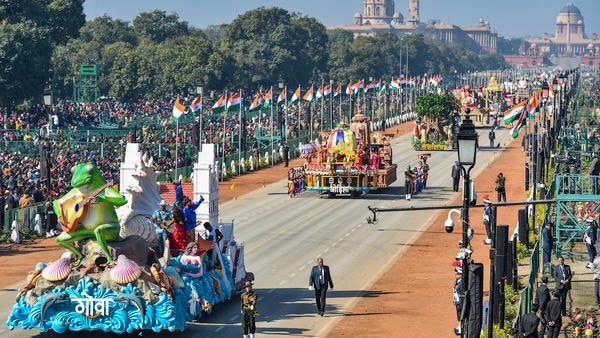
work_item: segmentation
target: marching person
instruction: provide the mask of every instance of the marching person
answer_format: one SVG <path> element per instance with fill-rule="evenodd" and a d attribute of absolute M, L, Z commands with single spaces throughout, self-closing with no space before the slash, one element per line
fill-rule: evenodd
<path fill-rule="evenodd" d="M 245 291 L 241 295 L 241 303 L 242 325 L 243 338 L 254 338 L 256 329 L 255 322 L 255 318 L 257 315 L 257 311 L 256 307 L 257 301 L 257 294 L 252 289 L 253 282 L 249 281 L 245 281 Z"/>
<path fill-rule="evenodd" d="M 329 267 L 327 265 L 323 265 L 323 258 L 319 257 L 317 260 L 317 265 L 313 266 L 309 279 L 309 290 L 314 290 L 315 292 L 316 304 L 318 309 L 318 313 L 321 317 L 324 315 L 326 303 L 326 293 L 329 286 L 333 291 L 334 287 L 332 280 Z"/>

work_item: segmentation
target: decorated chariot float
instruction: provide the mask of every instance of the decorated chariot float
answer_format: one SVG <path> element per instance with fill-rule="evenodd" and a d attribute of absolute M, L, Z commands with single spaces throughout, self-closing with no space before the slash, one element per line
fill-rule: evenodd
<path fill-rule="evenodd" d="M 7 320 L 8 328 L 38 329 L 44 332 L 51 330 L 60 333 L 67 331 L 100 331 L 122 333 L 145 330 L 160 331 L 184 331 L 188 321 L 199 319 L 203 314 L 210 313 L 215 305 L 227 301 L 234 292 L 243 288 L 245 270 L 233 237 L 233 231 L 224 231 L 226 238 L 219 243 L 199 237 L 188 245 L 185 252 L 171 250 L 167 239 L 163 257 L 157 257 L 155 224 L 149 218 L 161 199 L 156 184 L 156 173 L 152 164 L 142 160 L 134 175 L 138 183 L 128 187 L 123 195 L 104 179 L 98 168 L 91 164 L 79 164 L 73 168 L 72 190 L 54 202 L 53 206 L 64 230 L 55 241 L 67 250 L 58 259 L 37 264 L 28 275 L 26 285 L 16 293 L 16 302 Z"/>
<path fill-rule="evenodd" d="M 392 163 L 392 149 L 390 143 L 392 136 L 377 132 L 372 135 L 369 126 L 369 120 L 359 109 L 358 113 L 352 118 L 352 122 L 349 127 L 342 122 L 338 127 L 322 137 L 324 142 L 302 146 L 301 150 L 302 156 L 307 158 L 306 173 L 306 189 L 327 194 L 332 198 L 339 194 L 349 194 L 354 197 L 383 188 L 386 188 L 396 180 L 397 165 Z"/>

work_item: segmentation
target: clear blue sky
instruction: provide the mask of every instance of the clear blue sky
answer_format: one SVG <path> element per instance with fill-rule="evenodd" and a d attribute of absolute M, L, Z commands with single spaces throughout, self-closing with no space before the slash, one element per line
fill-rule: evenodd
<path fill-rule="evenodd" d="M 315 18 L 325 25 L 341 25 L 353 23 L 354 13 L 363 12 L 364 0 L 219 0 L 215 1 L 209 0 L 86 0 L 84 4 L 85 13 L 88 21 L 105 14 L 111 17 L 131 21 L 141 12 L 148 12 L 158 9 L 169 13 L 174 12 L 178 14 L 180 19 L 197 28 L 205 28 L 210 25 L 229 23 L 244 12 L 260 7 L 280 7 L 292 12 L 297 12 Z M 560 11 L 568 2 L 572 2 L 581 12 L 584 18 L 585 30 L 588 37 L 593 33 L 600 35 L 600 0 L 465 0 L 420 0 L 420 18 L 423 23 L 433 19 L 440 20 L 444 23 L 462 26 L 473 26 L 478 24 L 480 18 L 489 21 L 492 28 L 498 31 L 499 36 L 510 37 L 523 37 L 530 36 L 539 37 L 543 33 L 554 35 L 556 17 Z M 395 7 L 406 19 L 408 15 L 408 0 L 395 0 Z"/>

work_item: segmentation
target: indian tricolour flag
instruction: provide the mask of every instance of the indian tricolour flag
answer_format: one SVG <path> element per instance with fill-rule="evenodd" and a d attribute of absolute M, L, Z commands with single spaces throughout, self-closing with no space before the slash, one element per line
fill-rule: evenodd
<path fill-rule="evenodd" d="M 262 91 L 259 91 L 259 92 L 254 99 L 251 104 L 249 110 L 252 111 L 253 111 L 259 108 L 263 102 L 263 98 Z"/>
<path fill-rule="evenodd" d="M 301 98 L 301 91 L 300 86 L 299 86 L 294 93 L 290 101 L 290 103 L 293 103 L 297 101 Z"/>
<path fill-rule="evenodd" d="M 177 98 L 174 104 L 172 112 L 174 121 L 177 122 L 179 117 L 184 114 L 185 108 L 185 106 L 179 102 L 179 98 Z"/>
<path fill-rule="evenodd" d="M 390 83 L 391 88 L 395 90 L 399 89 L 400 87 L 399 79 L 393 79 L 393 77 Z"/>
<path fill-rule="evenodd" d="M 541 91 L 537 91 L 529 97 L 528 102 L 528 109 L 530 118 L 533 118 L 535 115 L 539 110 L 539 101 L 541 93 Z"/>
<path fill-rule="evenodd" d="M 528 101 L 529 100 L 523 100 L 521 102 L 505 111 L 504 116 L 504 122 L 505 124 L 509 124 L 513 122 L 518 119 L 523 111 L 527 109 L 526 105 Z"/>
<path fill-rule="evenodd" d="M 270 90 L 264 95 L 263 94 L 264 106 L 266 108 L 270 106 L 272 102 L 272 89 L 268 89 Z"/>
<path fill-rule="evenodd" d="M 314 97 L 313 94 L 313 87 L 312 85 L 308 91 L 307 91 L 303 97 L 303 100 L 308 101 L 312 101 Z"/>
<path fill-rule="evenodd" d="M 342 87 L 340 83 L 336 88 L 334 92 L 334 97 L 338 97 L 341 93 L 342 95 Z"/>
<path fill-rule="evenodd" d="M 201 97 L 199 94 L 192 102 L 190 106 L 191 111 L 194 112 L 198 111 L 202 109 L 202 102 Z"/>
<path fill-rule="evenodd" d="M 323 90 L 323 96 L 326 97 L 327 97 L 332 94 L 332 84 L 329 84 L 325 86 Z"/>
<path fill-rule="evenodd" d="M 322 85 L 317 89 L 317 93 L 316 91 L 315 97 L 317 100 L 323 98 L 323 87 Z"/>
<path fill-rule="evenodd" d="M 511 130 L 511 136 L 514 138 L 518 137 L 519 132 L 522 127 L 526 125 L 527 118 L 528 112 L 527 105 L 525 105 L 520 114 L 518 118 L 514 124 Z"/>
<path fill-rule="evenodd" d="M 213 106 L 212 108 L 214 112 L 221 112 L 225 110 L 226 102 L 226 95 L 228 94 L 224 94 L 220 96 L 217 101 Z"/>
<path fill-rule="evenodd" d="M 287 87 L 285 87 L 280 93 L 278 97 L 277 104 L 279 105 L 281 103 L 285 103 L 287 95 L 286 90 L 287 92 Z"/>
<path fill-rule="evenodd" d="M 234 108 L 240 105 L 241 105 L 242 101 L 241 96 L 239 91 L 238 91 L 229 98 L 227 104 L 226 110 L 228 111 L 232 108 Z"/>

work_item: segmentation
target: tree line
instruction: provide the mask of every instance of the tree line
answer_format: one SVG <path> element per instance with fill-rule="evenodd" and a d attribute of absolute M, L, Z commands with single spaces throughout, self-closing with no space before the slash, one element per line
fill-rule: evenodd
<path fill-rule="evenodd" d="M 349 83 L 363 78 L 388 79 L 402 75 L 407 77 L 425 74 L 443 74 L 450 82 L 453 76 L 471 71 L 503 68 L 503 57 L 498 54 L 480 56 L 459 45 L 442 45 L 419 34 L 399 36 L 391 33 L 354 37 L 351 32 L 340 30 L 327 32 L 324 25 L 314 18 L 280 8 L 257 8 L 240 15 L 230 23 L 199 29 L 180 19 L 178 14 L 157 10 L 141 13 L 130 23 L 106 15 L 86 22 L 83 12 L 83 0 L 7 0 L 0 3 L 0 106 L 5 107 L 24 107 L 41 103 L 43 89 L 50 85 L 55 97 L 71 99 L 81 63 L 96 63 L 99 69 L 98 86 L 101 94 L 125 102 L 142 99 L 160 99 L 170 95 L 187 94 L 195 89 L 199 81 L 209 91 L 268 88 L 282 81 L 288 86 L 328 83 Z"/>

